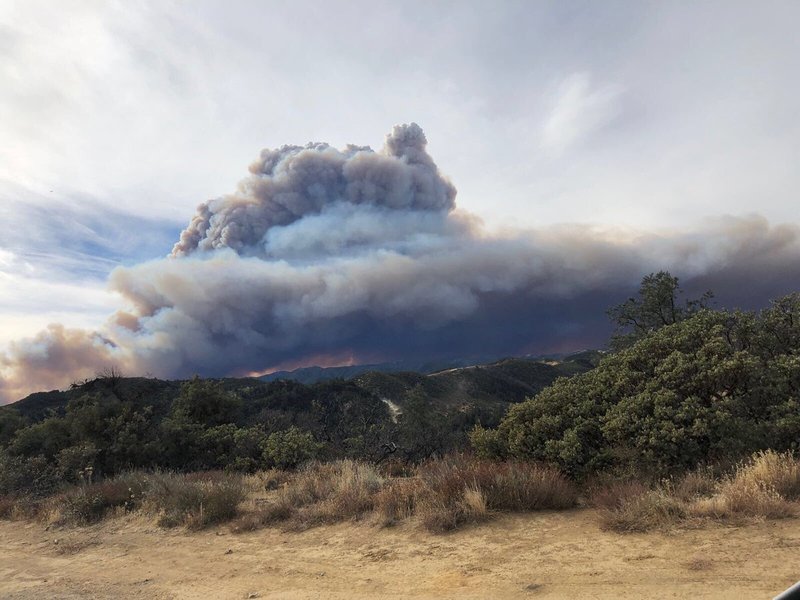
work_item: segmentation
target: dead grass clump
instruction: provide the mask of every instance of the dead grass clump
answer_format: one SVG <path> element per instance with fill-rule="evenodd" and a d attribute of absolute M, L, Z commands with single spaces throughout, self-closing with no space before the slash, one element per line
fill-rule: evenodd
<path fill-rule="evenodd" d="M 0 496 L 0 519 L 10 519 L 14 513 L 17 501 L 16 498 L 9 496 Z"/>
<path fill-rule="evenodd" d="M 376 494 L 374 502 L 375 506 L 376 520 L 378 525 L 384 527 L 392 526 L 401 521 L 411 517 L 415 511 L 418 497 L 422 488 L 422 482 L 416 478 L 402 478 L 388 481 L 386 485 Z"/>
<path fill-rule="evenodd" d="M 359 518 L 375 509 L 377 497 L 385 485 L 385 480 L 372 465 L 350 460 L 342 460 L 329 463 L 311 463 L 300 471 L 289 476 L 282 475 L 278 472 L 266 474 L 266 481 L 282 481 L 274 500 L 259 499 L 255 507 L 240 517 L 232 527 L 234 531 L 250 531 L 279 522 L 286 522 L 286 528 L 299 530 L 321 524 Z"/>
<path fill-rule="evenodd" d="M 292 475 L 288 472 L 283 470 L 273 468 L 266 471 L 255 473 L 247 478 L 257 482 L 256 487 L 268 492 L 277 490 L 290 481 Z"/>
<path fill-rule="evenodd" d="M 48 503 L 50 521 L 58 524 L 85 525 L 97 522 L 105 518 L 107 514 L 116 509 L 131 511 L 140 506 L 147 486 L 146 477 L 140 473 L 127 473 L 118 477 L 86 486 L 82 486 L 54 497 Z"/>
<path fill-rule="evenodd" d="M 489 516 L 484 496 L 478 488 L 464 488 L 458 495 L 448 496 L 432 493 L 423 493 L 417 501 L 416 512 L 422 526 L 429 531 L 439 533 L 453 530 L 467 523 L 476 523 L 484 520 Z"/>
<path fill-rule="evenodd" d="M 589 505 L 603 510 L 610 511 L 620 509 L 636 499 L 648 493 L 649 488 L 642 483 L 637 481 L 629 481 L 614 481 L 598 486 L 589 488 Z"/>
<path fill-rule="evenodd" d="M 576 490 L 564 476 L 554 469 L 534 464 L 519 462 L 501 463 L 455 455 L 423 465 L 418 471 L 423 486 L 420 492 L 417 511 L 424 527 L 432 531 L 444 531 L 456 528 L 463 523 L 484 520 L 491 511 L 527 511 L 549 509 L 561 509 L 574 506 L 577 500 Z"/>
<path fill-rule="evenodd" d="M 262 528 L 276 523 L 290 520 L 294 517 L 296 513 L 295 509 L 282 503 L 272 502 L 259 503 L 253 510 L 245 512 L 232 521 L 230 530 L 234 533 L 241 533 L 258 530 Z"/>
<path fill-rule="evenodd" d="M 624 533 L 635 532 L 642 532 L 669 527 L 683 520 L 687 514 L 686 506 L 684 502 L 670 495 L 663 489 L 645 491 L 639 494 L 626 494 L 608 495 L 609 500 L 614 498 L 614 503 L 600 510 L 600 525 L 602 529 Z M 629 491 L 633 491 L 632 486 Z"/>
<path fill-rule="evenodd" d="M 413 477 L 416 473 L 416 466 L 410 463 L 397 458 L 390 458 L 390 459 L 383 461 L 378 467 L 380 474 L 388 478 Z"/>
<path fill-rule="evenodd" d="M 240 505 L 246 497 L 246 489 L 241 476 L 231 474 L 213 475 L 203 478 L 201 474 L 193 474 L 192 478 L 183 475 L 157 473 L 150 477 L 150 484 L 145 496 L 144 510 L 159 515 L 158 526 L 169 527 L 184 525 L 191 529 L 201 529 L 210 525 L 231 520 L 238 515 Z"/>
<path fill-rule="evenodd" d="M 706 469 L 702 469 L 689 472 L 680 477 L 672 486 L 672 494 L 679 499 L 688 502 L 701 498 L 712 496 L 716 489 L 717 485 L 717 481 L 713 476 L 710 470 Z"/>
<path fill-rule="evenodd" d="M 486 497 L 489 508 L 495 510 L 522 511 L 531 511 L 549 509 L 564 509 L 574 507 L 577 501 L 577 492 L 573 484 L 556 469 L 534 464 L 519 462 L 510 462 L 493 465 L 484 463 L 478 468 L 494 470 L 494 479 L 483 478 L 484 484 L 481 488 Z"/>
<path fill-rule="evenodd" d="M 734 478 L 736 481 L 760 487 L 772 489 L 782 497 L 788 500 L 800 499 L 800 462 L 789 453 L 779 453 L 769 450 L 757 453 L 746 463 L 738 467 Z"/>
<path fill-rule="evenodd" d="M 349 460 L 343 460 L 325 465 L 314 465 L 280 490 L 278 503 L 299 509 L 295 517 L 296 525 L 300 527 L 309 526 L 320 523 L 330 523 L 359 518 L 375 508 L 375 496 L 383 488 L 384 480 L 372 465 Z"/>
<path fill-rule="evenodd" d="M 689 510 L 693 516 L 717 519 L 758 518 L 774 519 L 792 516 L 795 512 L 795 508 L 773 489 L 745 480 L 737 480 L 735 477 L 721 484 L 718 494 L 712 497 L 698 500 L 691 504 Z"/>
<path fill-rule="evenodd" d="M 772 519 L 789 517 L 797 513 L 797 506 L 790 501 L 800 498 L 800 462 L 789 453 L 780 454 L 770 450 L 754 454 L 749 460 L 739 465 L 733 475 L 720 483 L 716 494 L 712 498 L 698 500 L 691 505 L 691 513 L 696 516 L 718 519 L 755 518 L 763 518 Z"/>

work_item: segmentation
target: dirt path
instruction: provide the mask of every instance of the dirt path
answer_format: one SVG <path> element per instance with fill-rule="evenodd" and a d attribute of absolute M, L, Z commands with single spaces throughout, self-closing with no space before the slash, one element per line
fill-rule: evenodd
<path fill-rule="evenodd" d="M 362 523 L 324 527 L 301 533 L 283 533 L 275 529 L 234 536 L 225 527 L 197 534 L 160 530 L 142 519 L 122 518 L 89 528 L 45 531 L 42 525 L 0 521 L 0 598 L 11 600 L 94 598 L 216 599 L 275 598 L 287 599 L 418 598 L 496 599 L 501 598 L 770 598 L 800 578 L 800 520 L 768 522 L 738 528 L 716 527 L 670 533 L 621 535 L 600 531 L 591 510 L 504 517 L 491 523 L 443 536 L 429 535 L 409 525 L 383 531 Z"/>

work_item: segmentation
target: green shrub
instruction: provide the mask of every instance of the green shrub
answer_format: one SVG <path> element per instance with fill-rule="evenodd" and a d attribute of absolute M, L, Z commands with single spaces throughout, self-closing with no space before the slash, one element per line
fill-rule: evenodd
<path fill-rule="evenodd" d="M 269 466 L 281 469 L 291 469 L 296 468 L 302 464 L 315 459 L 319 454 L 322 447 L 314 438 L 311 433 L 304 432 L 294 426 L 284 431 L 276 432 L 269 435 L 263 445 L 263 458 Z"/>
<path fill-rule="evenodd" d="M 532 398 L 511 407 L 496 431 L 474 430 L 470 439 L 480 456 L 504 456 L 558 464 L 567 473 L 580 479 L 607 469 L 636 473 L 643 478 L 661 477 L 690 470 L 704 463 L 734 460 L 766 447 L 779 451 L 796 449 L 800 435 L 797 394 L 800 389 L 800 293 L 776 301 L 771 308 L 757 313 L 701 310 L 682 320 L 645 335 L 633 345 L 605 357 L 594 370 L 568 379 L 561 379 Z"/>

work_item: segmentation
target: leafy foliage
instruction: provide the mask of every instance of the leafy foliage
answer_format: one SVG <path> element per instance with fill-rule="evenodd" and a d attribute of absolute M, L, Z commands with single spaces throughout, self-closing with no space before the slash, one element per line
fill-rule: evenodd
<path fill-rule="evenodd" d="M 663 327 L 685 320 L 702 309 L 707 308 L 714 295 L 709 290 L 698 299 L 687 300 L 681 305 L 679 297 L 682 293 L 678 278 L 665 271 L 646 275 L 642 280 L 637 298 L 632 297 L 621 304 L 610 309 L 608 314 L 617 329 L 611 341 L 612 348 L 619 349 L 627 347 L 649 334 Z"/>
<path fill-rule="evenodd" d="M 508 456 L 554 462 L 573 475 L 583 476 L 597 470 L 610 468 L 658 474 L 691 468 L 704 462 L 734 459 L 760 449 L 796 450 L 800 434 L 800 294 L 794 294 L 778 300 L 759 313 L 702 310 L 648 334 L 633 345 L 605 358 L 596 369 L 570 379 L 562 379 L 522 404 L 513 406 L 496 430 L 474 430 L 472 440 L 479 453 L 489 456 Z"/>

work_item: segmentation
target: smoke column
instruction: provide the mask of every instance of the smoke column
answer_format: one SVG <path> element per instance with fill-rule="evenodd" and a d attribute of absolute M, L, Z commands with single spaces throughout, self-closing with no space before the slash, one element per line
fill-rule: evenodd
<path fill-rule="evenodd" d="M 395 126 L 379 152 L 355 145 L 339 150 L 321 143 L 264 150 L 234 194 L 202 203 L 168 257 L 112 271 L 108 285 L 123 296 L 124 303 L 99 331 L 71 330 L 55 324 L 32 337 L 12 343 L 0 356 L 0 399 L 12 402 L 30 391 L 61 387 L 113 365 L 130 375 L 148 373 L 161 377 L 241 375 L 285 366 L 432 357 L 553 351 L 603 345 L 609 332 L 605 309 L 629 296 L 644 274 L 664 268 L 678 275 L 689 292 L 713 288 L 724 306 L 754 307 L 800 286 L 800 231 L 796 225 L 771 225 L 759 216 L 721 217 L 680 233 L 623 235 L 576 224 L 494 235 L 487 233 L 477 218 L 455 208 L 456 190 L 426 152 L 426 138 L 419 125 Z"/>

